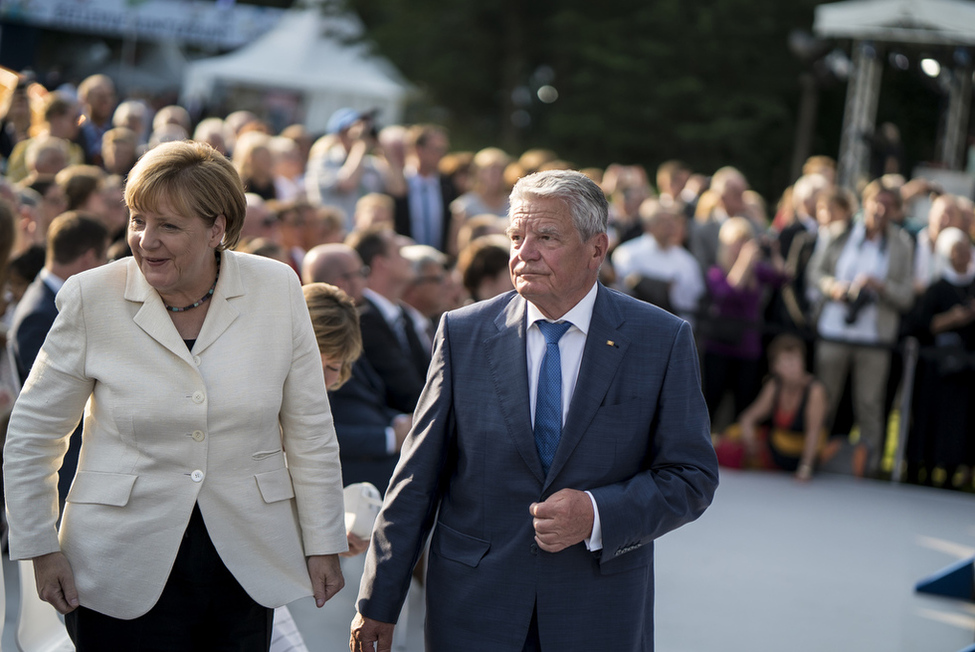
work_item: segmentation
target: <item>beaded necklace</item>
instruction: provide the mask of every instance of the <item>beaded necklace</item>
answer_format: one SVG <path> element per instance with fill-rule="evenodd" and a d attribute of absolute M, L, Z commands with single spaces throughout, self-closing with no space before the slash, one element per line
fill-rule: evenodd
<path fill-rule="evenodd" d="M 216 257 L 217 268 L 215 280 L 205 295 L 194 303 L 184 307 L 172 307 L 164 303 L 164 307 L 169 311 L 176 313 L 187 311 L 198 307 L 210 299 L 214 293 L 215 287 L 219 278 L 220 264 L 220 251 L 215 251 Z"/>

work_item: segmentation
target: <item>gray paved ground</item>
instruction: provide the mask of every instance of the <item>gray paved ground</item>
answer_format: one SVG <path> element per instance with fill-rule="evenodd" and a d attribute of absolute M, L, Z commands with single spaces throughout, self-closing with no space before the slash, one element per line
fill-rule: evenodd
<path fill-rule="evenodd" d="M 855 480 L 842 475 L 823 475 L 802 486 L 786 475 L 724 471 L 714 505 L 699 521 L 666 536 L 656 544 L 656 639 L 658 652 L 956 652 L 975 641 L 975 606 L 914 594 L 915 582 L 962 558 L 975 556 L 975 497 L 931 489 Z M 292 604 L 292 611 L 311 652 L 347 651 L 348 629 L 362 561 L 352 560 L 346 564 L 347 587 L 321 611 L 309 600 Z M 414 592 L 408 617 L 406 650 L 422 651 L 422 603 L 419 592 Z M 11 590 L 12 568 L 5 559 L 8 605 L 2 651 L 13 651 L 12 625 L 16 614 L 16 590 Z"/>

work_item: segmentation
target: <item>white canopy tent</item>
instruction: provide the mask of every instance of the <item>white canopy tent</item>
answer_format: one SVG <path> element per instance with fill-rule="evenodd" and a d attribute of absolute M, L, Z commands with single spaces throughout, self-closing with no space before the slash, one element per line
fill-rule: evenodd
<path fill-rule="evenodd" d="M 975 2 L 968 0 L 850 0 L 843 2 L 821 5 L 816 8 L 814 30 L 822 38 L 852 40 L 853 67 L 849 82 L 839 160 L 839 182 L 848 187 L 854 187 L 866 171 L 869 151 L 863 136 L 874 132 L 880 88 L 884 45 L 890 43 L 932 47 L 955 52 L 951 58 L 953 67 L 942 66 L 940 79 L 949 99 L 945 125 L 939 141 L 939 160 L 947 169 L 961 168 L 962 152 L 966 139 L 972 91 L 972 54 L 966 49 L 975 45 Z"/>
<path fill-rule="evenodd" d="M 184 76 L 181 98 L 183 106 L 197 106 L 210 102 L 218 85 L 245 87 L 299 92 L 303 98 L 306 127 L 312 132 L 323 132 L 329 117 L 337 108 L 348 107 L 359 110 L 380 109 L 383 121 L 390 123 L 399 119 L 406 88 L 391 65 L 381 59 L 370 56 L 364 45 L 344 43 L 339 33 L 348 34 L 353 21 L 325 17 L 318 8 L 287 11 L 278 25 L 249 45 L 226 55 L 200 60 L 190 64 Z"/>
<path fill-rule="evenodd" d="M 851 0 L 851 1 L 820 5 L 816 8 L 815 29 L 818 34 L 834 38 L 869 39 L 886 42 L 958 45 L 975 45 L 975 3 L 963 0 Z"/>

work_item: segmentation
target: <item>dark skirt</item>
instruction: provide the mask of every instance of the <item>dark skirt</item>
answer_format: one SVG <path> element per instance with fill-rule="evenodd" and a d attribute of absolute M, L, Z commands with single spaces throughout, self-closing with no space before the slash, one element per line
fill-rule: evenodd
<path fill-rule="evenodd" d="M 272 632 L 273 610 L 258 604 L 244 590 L 223 563 L 211 541 L 198 506 L 195 506 L 167 583 L 157 603 L 144 615 L 131 620 L 113 618 L 82 606 L 65 616 L 65 623 L 69 634 L 79 652 L 91 652 L 109 650 L 125 650 L 131 652 L 170 652 L 174 650 L 206 652 L 222 651 L 247 652 L 268 652 Z M 132 568 L 118 571 L 137 573 L 140 569 Z"/>

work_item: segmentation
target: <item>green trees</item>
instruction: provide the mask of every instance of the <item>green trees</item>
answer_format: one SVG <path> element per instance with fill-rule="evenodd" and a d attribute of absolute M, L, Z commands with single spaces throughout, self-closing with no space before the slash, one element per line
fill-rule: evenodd
<path fill-rule="evenodd" d="M 407 120 L 435 119 L 449 126 L 456 146 L 475 148 L 497 143 L 516 154 L 529 147 L 548 147 L 580 166 L 605 165 L 613 161 L 654 166 L 667 158 L 681 158 L 706 174 L 727 163 L 741 167 L 756 188 L 773 198 L 788 182 L 801 63 L 787 50 L 787 34 L 794 29 L 811 29 L 814 0 L 619 0 L 605 3 L 577 0 L 345 0 L 362 18 L 380 53 L 389 58 L 426 98 L 409 109 Z M 559 97 L 552 103 L 540 101 L 538 90 L 543 85 L 553 86 Z M 837 140 L 821 153 L 836 154 Z M 551 100 L 550 88 L 541 94 Z"/>

